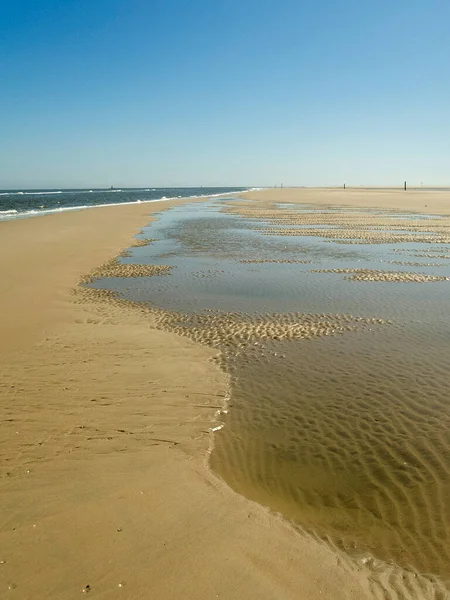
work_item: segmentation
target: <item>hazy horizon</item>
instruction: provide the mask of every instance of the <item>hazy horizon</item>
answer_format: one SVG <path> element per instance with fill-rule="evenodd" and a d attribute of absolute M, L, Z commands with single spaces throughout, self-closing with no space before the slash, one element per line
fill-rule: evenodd
<path fill-rule="evenodd" d="M 131 185 L 113 186 L 114 190 L 135 190 L 153 189 L 157 190 L 180 189 L 206 189 L 223 188 L 246 189 L 259 188 L 263 189 L 278 188 L 326 189 L 342 189 L 344 184 L 333 185 L 305 185 L 295 184 L 289 185 L 285 184 L 263 185 L 199 185 L 174 185 L 152 186 L 150 183 L 145 185 Z M 72 190 L 83 191 L 107 191 L 111 189 L 111 185 L 96 186 L 85 186 L 70 187 L 66 186 L 43 186 L 39 187 L 35 186 L 21 187 L 0 187 L 0 192 L 10 191 L 25 192 L 34 190 L 39 191 L 43 190 L 48 191 L 68 191 Z M 364 189 L 368 190 L 373 189 L 403 189 L 404 181 L 398 184 L 372 185 L 367 185 L 345 184 L 346 189 L 352 190 L 357 189 Z M 411 189 L 415 190 L 422 189 L 434 189 L 438 190 L 443 189 L 447 190 L 450 189 L 450 184 L 443 184 L 437 185 L 423 182 L 416 184 L 407 182 L 407 189 Z"/>

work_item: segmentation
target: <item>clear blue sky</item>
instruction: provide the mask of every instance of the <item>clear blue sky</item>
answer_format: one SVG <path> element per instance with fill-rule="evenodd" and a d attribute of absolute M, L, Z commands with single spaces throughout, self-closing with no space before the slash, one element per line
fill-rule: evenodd
<path fill-rule="evenodd" d="M 0 0 L 0 187 L 44 187 L 204 185 L 269 185 L 282 182 L 286 185 L 380 184 L 419 183 L 441 185 L 450 183 L 450 3 L 446 0 L 71 0 Z"/>

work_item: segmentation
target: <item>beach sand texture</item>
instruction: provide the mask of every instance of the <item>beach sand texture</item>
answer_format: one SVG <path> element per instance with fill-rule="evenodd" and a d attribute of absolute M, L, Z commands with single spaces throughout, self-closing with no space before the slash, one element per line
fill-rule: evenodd
<path fill-rule="evenodd" d="M 300 535 L 280 518 L 236 494 L 209 472 L 205 460 L 217 408 L 222 404 L 227 384 L 225 376 L 210 359 L 214 352 L 183 337 L 152 328 L 151 316 L 113 303 L 75 302 L 70 292 L 79 279 L 132 243 L 131 235 L 149 221 L 150 208 L 144 205 L 95 209 L 0 224 L 1 321 L 0 352 L 2 431 L 0 450 L 2 470 L 1 486 L 0 573 L 1 596 L 22 599 L 79 598 L 84 590 L 99 598 L 322 598 L 369 598 L 371 585 L 362 568 L 358 573 L 346 566 L 345 560 L 322 544 Z M 169 206 L 161 202 L 158 211 Z"/>
<path fill-rule="evenodd" d="M 363 551 L 420 572 L 437 574 L 448 582 L 450 577 L 447 543 L 450 526 L 448 473 L 450 462 L 447 354 L 449 337 L 447 276 L 405 270 L 392 271 L 388 259 L 392 252 L 415 256 L 422 241 L 421 231 L 427 231 L 426 250 L 429 255 L 442 254 L 447 248 L 435 233 L 440 230 L 445 238 L 450 225 L 441 193 L 420 195 L 428 213 L 409 214 L 408 199 L 399 198 L 397 193 L 362 192 L 360 206 L 355 205 L 359 192 L 350 192 L 348 203 L 341 192 L 306 190 L 267 190 L 238 202 L 227 203 L 225 211 L 243 217 L 264 233 L 276 222 L 275 238 L 304 239 L 306 248 L 313 238 L 321 238 L 326 246 L 352 244 L 356 238 L 383 268 L 333 268 L 308 270 L 328 278 L 329 288 L 317 287 L 316 302 L 324 304 L 320 292 L 327 295 L 328 310 L 340 311 L 353 300 L 353 310 L 365 315 L 369 305 L 385 321 L 393 317 L 395 328 L 376 328 L 369 334 L 326 338 L 308 345 L 265 341 L 263 347 L 251 348 L 227 362 L 232 382 L 232 407 L 225 420 L 225 428 L 218 434 L 211 464 L 236 490 L 279 511 L 324 536 L 331 536 L 335 543 L 357 557 Z M 337 287 L 334 272 L 349 280 L 345 296 L 341 283 Z M 433 283 L 443 287 L 428 294 L 419 283 Z M 302 287 L 315 285 L 304 272 L 301 276 Z M 391 245 L 384 250 L 377 247 L 388 239 Z M 331 203 L 335 193 L 343 205 Z M 405 237 L 409 244 L 395 248 Z M 403 239 L 395 239 L 399 230 Z M 370 287 L 363 291 L 354 286 Z M 368 211 L 368 197 L 373 207 Z"/>
<path fill-rule="evenodd" d="M 318 204 L 331 207 L 345 207 L 371 210 L 375 208 L 393 210 L 398 210 L 424 213 L 450 215 L 450 192 L 437 190 L 429 191 L 416 190 L 380 189 L 349 188 L 345 190 L 338 188 L 268 188 L 245 193 L 245 199 L 257 199 L 258 201 L 271 200 L 282 203 Z"/>
<path fill-rule="evenodd" d="M 196 324 L 155 309 L 121 301 L 108 292 L 84 291 L 72 293 L 78 282 L 133 244 L 132 235 L 149 222 L 151 212 L 181 203 L 163 203 L 150 207 L 144 205 L 95 209 L 0 224 L 0 353 L 2 430 L 1 445 L 0 593 L 13 598 L 77 598 L 85 591 L 101 598 L 259 598 L 401 599 L 446 598 L 448 593 L 432 580 L 392 567 L 374 570 L 373 565 L 348 559 L 346 553 L 290 525 L 279 516 L 233 492 L 209 470 L 207 459 L 217 412 L 225 404 L 230 383 L 218 364 L 217 348 L 228 342 L 232 348 L 250 335 L 289 337 L 294 329 L 286 317 L 267 323 L 232 315 L 216 316 Z M 317 337 L 323 327 L 352 327 L 353 320 L 327 316 L 325 325 L 311 318 L 296 326 L 299 337 Z M 267 198 L 281 202 L 306 201 L 297 189 L 249 193 L 250 198 Z M 385 195 L 367 192 L 351 202 L 383 207 Z M 427 210 L 444 213 L 444 200 L 427 193 L 419 201 L 433 204 Z M 329 191 L 309 192 L 308 201 L 322 203 Z"/>

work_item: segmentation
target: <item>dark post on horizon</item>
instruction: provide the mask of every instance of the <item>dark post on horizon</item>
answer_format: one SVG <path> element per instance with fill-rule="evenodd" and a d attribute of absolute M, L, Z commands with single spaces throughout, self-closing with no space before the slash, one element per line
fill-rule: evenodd
<path fill-rule="evenodd" d="M 405 180 L 404 185 L 404 189 L 406 192 L 407 187 L 407 183 Z"/>
<path fill-rule="evenodd" d="M 345 182 L 343 186 L 344 190 L 346 189 L 346 185 Z"/>

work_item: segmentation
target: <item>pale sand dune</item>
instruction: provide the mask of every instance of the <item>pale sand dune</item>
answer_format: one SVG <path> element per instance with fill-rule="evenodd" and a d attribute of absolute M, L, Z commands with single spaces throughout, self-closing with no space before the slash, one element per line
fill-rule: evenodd
<path fill-rule="evenodd" d="M 159 599 L 343 599 L 385 598 L 391 584 L 389 577 L 376 589 L 365 567 L 351 568 L 342 555 L 299 533 L 280 518 L 231 491 L 208 470 L 206 459 L 215 412 L 225 399 L 227 378 L 210 359 L 214 351 L 172 333 L 153 329 L 150 314 L 106 303 L 75 303 L 70 291 L 81 277 L 114 256 L 133 241 L 131 236 L 149 221 L 148 213 L 166 208 L 168 203 L 95 209 L 0 224 L 0 402 L 2 433 L 0 440 L 1 471 L 0 488 L 0 597 L 40 600 L 80 598 L 83 590 L 96 598 Z M 424 598 L 410 587 L 405 598 Z"/>

